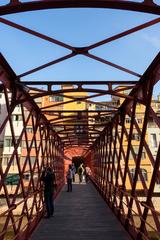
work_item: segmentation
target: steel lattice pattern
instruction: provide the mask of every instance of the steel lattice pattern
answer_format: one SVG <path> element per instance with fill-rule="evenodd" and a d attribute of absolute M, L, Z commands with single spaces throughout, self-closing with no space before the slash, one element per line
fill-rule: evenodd
<path fill-rule="evenodd" d="M 92 148 L 88 154 L 88 162 L 93 172 L 93 181 L 104 198 L 128 231 L 131 232 L 135 239 L 152 239 L 150 233 L 151 232 L 159 232 L 160 223 L 159 220 L 159 214 L 156 201 L 159 201 L 159 197 L 155 198 L 155 184 L 159 182 L 160 173 L 159 170 L 160 146 L 158 144 L 157 149 L 156 156 L 153 156 L 153 152 L 147 142 L 148 138 L 147 128 L 151 123 L 151 118 L 155 128 L 159 128 L 160 124 L 158 116 L 155 113 L 155 104 L 151 101 L 152 97 L 152 92 L 154 85 L 159 78 L 159 66 L 157 69 L 157 65 L 159 62 L 159 55 L 157 57 L 150 67 L 150 71 L 146 71 L 143 77 L 144 77 L 137 91 L 132 92 L 136 97 L 136 95 L 140 96 L 141 91 L 141 99 L 143 102 L 144 110 L 143 108 L 144 118 L 142 122 L 137 122 L 137 110 L 140 106 L 136 98 L 132 101 L 128 102 L 126 101 L 120 108 L 120 112 L 108 126 L 104 129 L 102 134 L 95 142 Z M 148 185 L 147 173 L 144 171 L 143 156 L 144 151 L 147 156 L 148 163 L 154 171 L 151 170 L 151 178 Z M 134 135 L 139 136 L 139 142 L 136 146 Z M 155 238 L 158 239 L 159 233 L 155 234 Z M 131 164 L 130 153 L 133 156 Z M 154 69 L 156 69 L 154 77 L 153 76 Z"/>
<path fill-rule="evenodd" d="M 1 80 L 5 75 L 5 83 L 2 79 L 1 90 L 1 95 L 5 109 L 0 130 L 2 136 L 4 131 L 8 131 L 7 136 L 9 136 L 5 141 L 5 147 L 9 148 L 10 158 L 6 159 L 5 154 L 1 160 L 0 172 L 1 178 L 0 190 L 1 196 L 1 209 L 0 211 L 1 227 L 0 239 L 10 237 L 11 239 L 24 238 L 28 238 L 28 231 L 31 232 L 34 228 L 43 214 L 44 212 L 44 204 L 42 187 L 40 179 L 43 167 L 46 166 L 50 166 L 54 169 L 56 177 L 57 191 L 55 194 L 59 192 L 64 183 L 63 174 L 64 176 L 63 155 L 63 145 L 58 135 L 50 127 L 45 117 L 40 112 L 37 105 L 29 100 L 29 94 L 23 90 L 21 86 L 10 87 L 10 80 L 14 74 L 4 61 L 1 70 Z"/>
<path fill-rule="evenodd" d="M 0 192 L 1 196 L 0 215 L 0 239 L 7 239 L 10 234 L 10 239 L 27 239 L 44 213 L 44 205 L 40 178 L 43 167 L 49 165 L 54 169 L 56 176 L 57 190 L 56 195 L 60 191 L 64 183 L 64 160 L 71 160 L 65 154 L 68 149 L 81 148 L 83 156 L 92 173 L 92 180 L 101 194 L 125 227 L 134 239 L 150 239 L 153 231 L 158 236 L 160 229 L 158 200 L 160 195 L 155 196 L 155 185 L 159 183 L 159 166 L 160 150 L 158 141 L 155 155 L 148 143 L 149 132 L 148 130 L 152 123 L 158 132 L 160 125 L 156 102 L 152 101 L 153 90 L 160 78 L 159 71 L 160 54 L 156 57 L 143 75 L 93 54 L 91 50 L 150 27 L 160 22 L 160 17 L 109 37 L 86 47 L 75 47 L 26 27 L 1 17 L 0 23 L 68 50 L 68 54 L 22 73 L 18 75 L 14 72 L 2 55 L 0 55 L 0 80 L 1 100 L 3 104 L 5 113 L 0 122 L 1 143 L 5 134 L 4 148 L 8 149 L 10 156 L 3 154 L 0 164 Z M 24 77 L 66 60 L 74 58 L 79 55 L 91 59 L 138 78 L 140 81 L 66 81 L 47 81 L 43 82 L 37 79 L 33 81 L 25 81 Z M 153 1 L 147 0 L 142 2 L 122 1 L 86 1 L 82 0 L 74 1 L 55 1 L 51 0 L 31 1 L 10 0 L 0 5 L 0 14 L 3 15 L 34 10 L 77 7 L 110 8 L 160 14 L 160 6 Z M 94 102 L 95 97 L 113 96 L 111 102 Z M 75 109 L 80 103 L 83 109 Z M 96 103 L 100 109 L 92 108 Z M 147 173 L 144 165 L 148 165 Z M 51 102 L 52 97 L 57 101 Z M 147 164 L 143 163 L 144 158 Z M 68 107 L 71 103 L 72 108 Z M 140 119 L 137 113 L 141 115 Z"/>

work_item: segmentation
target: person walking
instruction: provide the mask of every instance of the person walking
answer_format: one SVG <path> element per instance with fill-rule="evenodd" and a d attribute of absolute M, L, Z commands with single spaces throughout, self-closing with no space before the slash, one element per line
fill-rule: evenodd
<path fill-rule="evenodd" d="M 73 176 L 72 169 L 72 165 L 70 164 L 68 169 L 66 179 L 67 177 L 67 192 L 72 192 L 72 180 Z"/>
<path fill-rule="evenodd" d="M 73 178 L 72 179 L 74 183 L 75 181 L 76 168 L 73 162 L 72 164 L 72 172 Z"/>
<path fill-rule="evenodd" d="M 88 183 L 90 175 L 91 175 L 91 171 L 89 167 L 85 166 L 84 174 L 86 183 Z"/>
<path fill-rule="evenodd" d="M 81 164 L 78 169 L 79 181 L 79 183 L 82 183 L 84 170 L 83 165 L 84 164 Z"/>
<path fill-rule="evenodd" d="M 51 167 L 47 167 L 47 168 L 43 170 L 41 177 L 41 180 L 44 184 L 44 198 L 47 214 L 45 218 L 51 218 L 49 217 L 53 216 L 54 212 L 54 200 L 53 196 L 54 192 L 54 186 L 56 186 L 55 181 L 55 176 L 54 172 L 53 172 Z"/>

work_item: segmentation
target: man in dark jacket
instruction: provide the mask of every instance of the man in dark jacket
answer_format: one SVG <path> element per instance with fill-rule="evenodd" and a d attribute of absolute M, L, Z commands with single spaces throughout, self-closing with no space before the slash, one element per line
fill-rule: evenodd
<path fill-rule="evenodd" d="M 42 172 L 41 181 L 43 181 L 44 185 L 44 197 L 46 208 L 47 214 L 46 218 L 51 218 L 49 217 L 53 216 L 54 212 L 54 201 L 53 196 L 54 192 L 55 180 L 55 176 L 54 172 L 53 172 L 51 167 L 48 167 Z"/>

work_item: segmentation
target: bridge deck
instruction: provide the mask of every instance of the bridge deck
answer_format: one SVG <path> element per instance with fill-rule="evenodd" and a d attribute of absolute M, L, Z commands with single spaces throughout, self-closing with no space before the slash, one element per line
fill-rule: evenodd
<path fill-rule="evenodd" d="M 31 238 L 33 240 L 52 240 L 50 239 L 59 240 L 67 240 L 65 239 L 74 240 L 129 240 L 130 238 L 112 212 L 107 206 L 96 190 L 91 183 L 86 184 L 73 184 L 73 192 L 66 192 L 66 185 L 63 190 L 57 199 L 55 205 L 55 216 L 49 219 L 43 219 L 40 223 L 36 230 L 33 234 Z"/>

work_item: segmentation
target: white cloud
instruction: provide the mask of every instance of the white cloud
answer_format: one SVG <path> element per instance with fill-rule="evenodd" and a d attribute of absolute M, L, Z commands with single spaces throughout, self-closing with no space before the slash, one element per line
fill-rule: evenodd
<path fill-rule="evenodd" d="M 160 37 L 155 36 L 151 36 L 147 34 L 143 35 L 143 40 L 145 40 L 149 43 L 154 47 L 159 49 L 160 47 Z"/>

